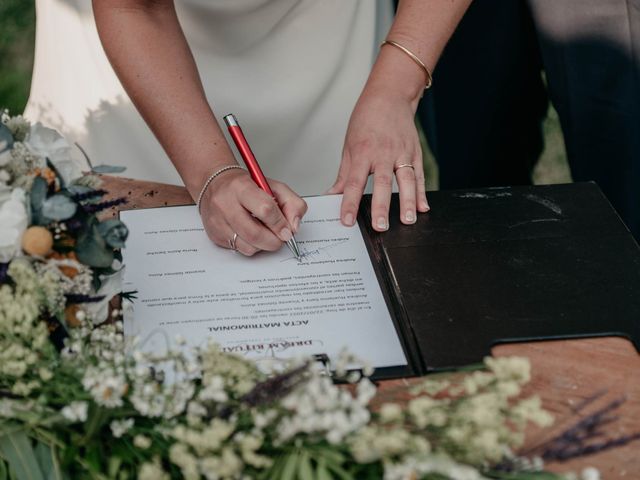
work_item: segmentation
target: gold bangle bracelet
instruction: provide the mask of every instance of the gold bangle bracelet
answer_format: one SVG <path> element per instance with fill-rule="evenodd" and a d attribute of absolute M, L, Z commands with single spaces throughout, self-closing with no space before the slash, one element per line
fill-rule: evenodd
<path fill-rule="evenodd" d="M 427 67 L 415 54 L 405 47 L 394 41 L 389 40 L 385 40 L 380 47 L 381 48 L 385 45 L 390 45 L 400 50 L 410 57 L 420 68 L 424 71 L 426 78 L 425 90 L 432 86 L 432 77 L 431 73 Z"/>

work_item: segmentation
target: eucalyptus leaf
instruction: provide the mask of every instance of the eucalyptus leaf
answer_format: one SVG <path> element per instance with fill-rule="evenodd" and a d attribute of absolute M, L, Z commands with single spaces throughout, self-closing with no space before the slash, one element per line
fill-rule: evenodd
<path fill-rule="evenodd" d="M 33 181 L 30 194 L 30 200 L 31 206 L 33 211 L 40 211 L 45 200 L 47 195 L 48 187 L 46 180 L 39 176 L 36 176 Z"/>
<path fill-rule="evenodd" d="M 46 199 L 42 205 L 42 214 L 49 219 L 60 221 L 69 219 L 74 215 L 77 209 L 77 205 L 68 197 L 62 194 L 56 194 Z"/>
<path fill-rule="evenodd" d="M 99 233 L 97 226 L 92 225 L 89 231 L 85 231 L 78 239 L 75 250 L 78 260 L 83 263 L 92 267 L 105 268 L 110 267 L 113 261 L 114 257 L 112 249 L 108 247 L 105 241 Z"/>
<path fill-rule="evenodd" d="M 91 169 L 93 173 L 99 174 L 120 173 L 126 170 L 126 167 L 122 166 L 100 165 L 95 166 Z"/>
<path fill-rule="evenodd" d="M 29 439 L 23 431 L 19 431 L 6 435 L 0 436 L 0 455 L 7 460 L 10 468 L 19 480 L 45 480 L 40 468 Z"/>
<path fill-rule="evenodd" d="M 128 235 L 128 230 L 124 223 L 117 219 L 109 219 L 98 224 L 98 231 L 108 245 L 114 248 L 123 248 Z"/>
<path fill-rule="evenodd" d="M 0 122 L 0 153 L 10 150 L 13 146 L 14 141 L 13 136 L 11 132 L 7 126 Z"/>
<path fill-rule="evenodd" d="M 78 195 L 87 193 L 95 189 L 92 188 L 84 185 L 70 184 L 65 189 L 73 195 Z"/>
<path fill-rule="evenodd" d="M 0 456 L 0 480 L 8 480 L 9 477 L 9 473 L 5 462 Z"/>

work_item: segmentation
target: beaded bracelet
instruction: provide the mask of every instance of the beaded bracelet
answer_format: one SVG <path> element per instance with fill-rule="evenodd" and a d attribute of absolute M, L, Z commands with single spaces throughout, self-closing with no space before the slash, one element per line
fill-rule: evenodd
<path fill-rule="evenodd" d="M 198 196 L 196 203 L 199 213 L 200 211 L 200 207 L 202 198 L 205 192 L 213 180 L 226 171 L 233 169 L 244 169 L 239 165 L 228 165 L 221 168 L 216 171 L 208 177 L 203 186 Z"/>

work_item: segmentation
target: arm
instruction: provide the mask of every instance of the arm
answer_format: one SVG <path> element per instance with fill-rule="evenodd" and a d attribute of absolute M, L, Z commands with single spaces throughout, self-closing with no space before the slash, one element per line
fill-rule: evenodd
<path fill-rule="evenodd" d="M 237 163 L 220 129 L 206 98 L 193 57 L 178 21 L 172 0 L 93 0 L 93 7 L 98 31 L 106 53 L 118 77 L 135 105 L 162 145 L 178 171 L 192 197 L 196 199 L 209 174 L 224 166 Z M 289 237 L 296 218 L 301 218 L 306 208 L 304 202 L 287 187 L 279 182 L 270 183 L 286 217 L 282 215 L 270 197 L 256 186 L 245 172 L 236 169 L 227 171 L 214 180 L 203 197 L 201 212 L 204 226 L 212 240 L 219 245 L 227 246 L 234 233 L 239 234 L 238 246 L 242 253 L 250 255 L 261 249 L 277 250 Z"/>
<path fill-rule="evenodd" d="M 403 164 L 411 164 L 414 168 L 401 168 L 395 173 L 400 193 L 400 219 L 405 225 L 416 222 L 416 211 L 425 212 L 429 209 L 425 192 L 421 147 L 414 122 L 415 113 L 426 83 L 426 77 L 423 71 L 407 54 L 392 46 L 387 45 L 381 48 L 367 82 L 352 114 L 346 136 L 341 166 L 335 183 L 330 192 L 335 193 L 344 192 L 341 217 L 344 224 L 352 225 L 355 221 L 361 197 L 369 174 L 374 173 L 374 189 L 372 203 L 372 216 L 373 228 L 379 231 L 387 230 L 392 181 L 395 168 Z M 445 45 L 472 0 L 400 0 L 396 18 L 386 38 L 401 44 L 415 54 L 432 72 Z"/>

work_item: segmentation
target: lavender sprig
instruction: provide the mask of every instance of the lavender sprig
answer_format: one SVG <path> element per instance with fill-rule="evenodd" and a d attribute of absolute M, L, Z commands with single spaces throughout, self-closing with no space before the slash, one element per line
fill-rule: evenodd
<path fill-rule="evenodd" d="M 6 283 L 8 276 L 7 274 L 9 263 L 4 263 L 0 262 L 0 284 Z"/>
<path fill-rule="evenodd" d="M 625 445 L 640 438 L 640 432 L 620 436 L 612 438 L 606 438 L 606 433 L 603 428 L 607 425 L 618 420 L 618 416 L 611 413 L 617 410 L 626 400 L 623 396 L 611 402 L 602 408 L 582 419 L 555 437 L 535 448 L 544 461 L 565 461 L 570 459 L 588 455 Z M 533 453 L 532 450 L 526 453 Z"/>
<path fill-rule="evenodd" d="M 74 194 L 71 198 L 73 201 L 78 202 L 84 201 L 95 198 L 101 197 L 108 193 L 105 189 L 97 189 L 96 190 L 92 190 L 85 193 Z"/>
<path fill-rule="evenodd" d="M 66 299 L 68 303 L 78 304 L 79 303 L 96 303 L 102 301 L 105 297 L 104 295 L 100 296 L 92 296 L 80 294 L 65 294 Z"/>
<path fill-rule="evenodd" d="M 83 210 L 87 213 L 96 213 L 112 207 L 127 203 L 127 198 L 119 198 L 116 199 L 95 204 L 82 205 Z"/>

